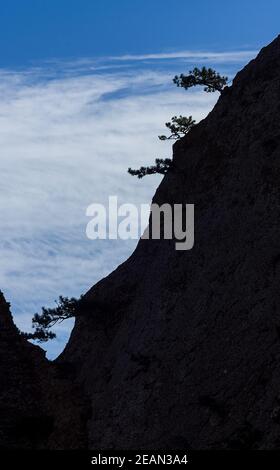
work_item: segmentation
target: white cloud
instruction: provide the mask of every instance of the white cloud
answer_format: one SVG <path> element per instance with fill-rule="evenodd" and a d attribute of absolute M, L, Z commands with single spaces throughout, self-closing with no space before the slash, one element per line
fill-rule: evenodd
<path fill-rule="evenodd" d="M 164 133 L 164 124 L 174 114 L 191 114 L 199 121 L 214 106 L 217 96 L 199 91 L 186 92 L 170 85 L 173 72 L 167 67 L 159 71 L 142 67 L 141 62 L 151 58 L 158 58 L 158 53 L 137 57 L 138 68 L 107 69 L 96 71 L 86 64 L 81 71 L 81 63 L 68 65 L 61 63 L 47 68 L 43 66 L 23 71 L 0 71 L 0 134 L 1 156 L 0 162 L 1 180 L 0 218 L 1 222 L 0 253 L 1 258 L 0 287 L 11 302 L 16 321 L 22 329 L 28 329 L 31 323 L 31 317 L 43 305 L 51 305 L 60 294 L 78 296 L 128 257 L 135 246 L 135 241 L 89 241 L 85 235 L 87 220 L 85 213 L 87 206 L 94 202 L 107 202 L 109 195 L 117 195 L 120 202 L 146 203 L 150 201 L 161 178 L 157 175 L 140 181 L 127 174 L 127 168 L 152 163 L 155 157 L 168 157 L 171 153 L 171 144 L 158 141 L 157 135 Z M 50 355 L 54 356 L 62 348 L 66 338 L 68 327 L 60 330 L 59 340 L 47 346 Z M 248 57 L 243 51 L 234 55 L 241 61 Z M 232 57 L 226 53 L 223 58 L 225 68 Z M 169 53 L 162 58 L 182 58 L 181 52 L 171 57 Z M 116 60 L 131 60 L 127 57 Z"/>
<path fill-rule="evenodd" d="M 136 55 L 130 54 L 119 56 L 114 56 L 110 58 L 111 60 L 122 61 L 136 61 L 155 60 L 178 59 L 184 59 L 194 61 L 200 61 L 207 62 L 211 61 L 217 63 L 217 62 L 226 63 L 232 62 L 237 63 L 241 61 L 247 61 L 251 59 L 256 55 L 257 51 L 255 50 L 245 50 L 243 51 L 215 52 L 207 51 L 190 51 L 170 52 L 160 53 L 142 54 Z"/>

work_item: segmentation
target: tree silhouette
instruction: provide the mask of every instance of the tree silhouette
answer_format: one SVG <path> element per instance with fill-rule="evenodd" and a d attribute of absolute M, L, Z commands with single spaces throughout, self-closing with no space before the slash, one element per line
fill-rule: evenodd
<path fill-rule="evenodd" d="M 190 71 L 188 75 L 181 74 L 180 76 L 175 75 L 173 82 L 179 87 L 185 88 L 186 90 L 192 87 L 199 85 L 204 86 L 204 91 L 209 92 L 219 91 L 221 93 L 227 84 L 228 78 L 220 75 L 220 74 L 211 68 L 207 68 L 204 66 L 200 69 L 196 67 Z M 164 125 L 170 130 L 171 134 L 168 136 L 162 135 L 158 136 L 160 140 L 164 141 L 167 140 L 179 140 L 188 133 L 195 124 L 195 120 L 193 120 L 192 116 L 187 117 L 179 115 L 181 116 L 172 116 L 171 121 Z M 136 170 L 129 168 L 128 173 L 141 179 L 142 178 L 147 175 L 158 173 L 161 174 L 166 174 L 168 170 L 172 167 L 172 160 L 167 158 L 165 159 L 155 159 L 155 165 L 145 167 L 143 166 Z"/>
<path fill-rule="evenodd" d="M 168 158 L 164 159 L 160 159 L 158 158 L 156 159 L 155 160 L 155 165 L 154 165 L 147 167 L 142 166 L 139 170 L 134 170 L 130 168 L 128 169 L 128 173 L 134 176 L 136 176 L 140 179 L 147 175 L 158 173 L 161 174 L 166 174 L 172 163 L 172 160 Z"/>
<path fill-rule="evenodd" d="M 43 342 L 47 341 L 56 337 L 56 334 L 50 330 L 55 324 L 60 323 L 66 319 L 70 318 L 75 316 L 77 307 L 80 299 L 63 297 L 64 296 L 60 296 L 58 301 L 56 301 L 57 307 L 53 308 L 48 308 L 42 307 L 42 313 L 40 314 L 36 313 L 32 319 L 32 326 L 35 330 L 34 333 L 21 333 L 25 338 L 40 341 L 38 342 Z"/>
<path fill-rule="evenodd" d="M 165 125 L 171 132 L 170 136 L 166 136 L 164 135 L 158 136 L 160 140 L 178 140 L 188 133 L 195 124 L 195 120 L 192 119 L 192 116 L 186 117 L 180 115 L 179 117 L 175 116 L 171 118 L 171 122 L 166 123 Z M 159 158 L 155 159 L 155 164 L 147 167 L 142 166 L 136 170 L 128 168 L 128 173 L 133 176 L 136 176 L 140 179 L 147 175 L 156 174 L 166 174 L 168 170 L 172 167 L 172 160 L 169 158 L 162 159 Z"/>
<path fill-rule="evenodd" d="M 227 84 L 229 78 L 222 76 L 217 72 L 211 68 L 206 68 L 205 66 L 200 69 L 196 67 L 190 71 L 188 75 L 181 74 L 180 76 L 175 75 L 173 81 L 178 87 L 182 87 L 188 89 L 195 86 L 200 85 L 204 86 L 204 91 L 209 92 L 213 92 L 217 91 L 221 92 Z"/>
<path fill-rule="evenodd" d="M 171 122 L 168 122 L 164 125 L 170 130 L 171 134 L 172 135 L 168 136 L 162 135 L 158 136 L 160 140 L 164 141 L 165 140 L 178 140 L 189 132 L 189 131 L 195 124 L 195 120 L 193 120 L 192 116 L 187 117 L 183 116 L 178 116 L 180 117 L 174 116 L 171 118 Z"/>

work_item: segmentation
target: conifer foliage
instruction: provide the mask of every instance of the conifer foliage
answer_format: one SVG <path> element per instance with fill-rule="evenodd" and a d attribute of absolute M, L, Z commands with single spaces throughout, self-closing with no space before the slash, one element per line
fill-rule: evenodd
<path fill-rule="evenodd" d="M 200 85 L 204 86 L 204 91 L 208 93 L 218 91 L 221 93 L 227 84 L 228 78 L 220 75 L 220 74 L 211 68 L 207 68 L 204 66 L 200 69 L 196 67 L 187 74 L 176 75 L 173 80 L 176 85 L 187 90 L 192 87 Z M 178 140 L 185 136 L 195 125 L 195 120 L 193 120 L 192 116 L 186 117 L 181 115 L 179 116 L 173 116 L 170 121 L 164 125 L 170 130 L 170 136 L 160 135 L 159 138 L 161 141 L 172 140 Z M 166 174 L 169 169 L 173 167 L 172 160 L 168 158 L 162 159 L 157 158 L 154 165 L 146 167 L 143 166 L 136 170 L 129 168 L 128 173 L 141 179 L 142 178 L 147 175 L 158 173 L 161 174 Z"/>
<path fill-rule="evenodd" d="M 188 89 L 195 86 L 200 85 L 204 86 L 204 91 L 209 92 L 213 92 L 217 91 L 221 92 L 227 84 L 229 78 L 222 76 L 217 72 L 211 68 L 206 68 L 205 66 L 200 69 L 196 67 L 192 70 L 186 75 L 182 74 L 179 76 L 176 75 L 173 80 L 173 81 L 178 87 L 182 87 L 187 90 Z"/>
<path fill-rule="evenodd" d="M 42 313 L 37 313 L 33 316 L 32 321 L 32 328 L 34 328 L 34 333 L 21 333 L 27 339 L 36 340 L 40 342 L 44 342 L 56 337 L 56 334 L 50 329 L 55 325 L 67 319 L 75 316 L 77 307 L 78 305 L 79 299 L 60 296 L 58 301 L 56 301 L 57 306 L 54 308 L 42 308 Z"/>

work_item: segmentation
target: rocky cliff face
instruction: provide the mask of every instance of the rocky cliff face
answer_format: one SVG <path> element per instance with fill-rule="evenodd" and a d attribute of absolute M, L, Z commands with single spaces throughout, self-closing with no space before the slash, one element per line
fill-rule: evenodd
<path fill-rule="evenodd" d="M 42 349 L 27 342 L 19 333 L 13 322 L 8 304 L 0 292 L 0 439 L 0 450 L 17 448 L 28 449 L 42 449 L 87 448 L 87 436 L 85 425 L 89 408 L 87 402 L 81 393 L 78 385 L 72 383 L 73 368 L 64 363 L 53 365 L 48 362 Z"/>
<path fill-rule="evenodd" d="M 69 342 L 64 352 L 56 362 L 56 367 L 66 363 L 76 369 L 75 379 L 91 405 L 91 416 L 87 415 L 87 439 L 90 448 L 192 448 L 197 449 L 220 448 L 279 448 L 280 404 L 280 321 L 279 286 L 280 260 L 279 189 L 280 165 L 280 36 L 236 76 L 233 85 L 224 91 L 213 111 L 183 139 L 174 145 L 174 168 L 163 180 L 154 197 L 154 202 L 186 203 L 195 205 L 195 247 L 189 251 L 176 251 L 173 240 L 141 240 L 134 254 L 114 272 L 91 289 L 84 298 Z M 6 338 L 2 333 L 0 345 Z"/>

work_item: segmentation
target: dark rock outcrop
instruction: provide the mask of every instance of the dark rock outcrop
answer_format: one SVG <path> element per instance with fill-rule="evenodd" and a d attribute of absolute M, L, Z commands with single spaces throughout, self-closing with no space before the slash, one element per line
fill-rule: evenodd
<path fill-rule="evenodd" d="M 57 365 L 50 364 L 41 348 L 26 341 L 19 333 L 13 322 L 8 304 L 0 292 L 0 372 L 1 376 L 0 385 L 0 450 L 16 448 L 29 449 L 40 449 L 87 448 L 87 437 L 85 427 L 89 407 L 84 397 L 80 392 L 80 387 L 72 383 L 68 365 L 64 363 Z"/>
<path fill-rule="evenodd" d="M 231 87 L 225 89 L 213 111 L 174 146 L 174 169 L 166 175 L 156 193 L 154 203 L 195 203 L 195 247 L 189 251 L 176 251 L 173 240 L 141 240 L 132 256 L 114 272 L 91 289 L 84 298 L 69 343 L 57 362 L 57 367 L 64 363 L 72 364 L 76 371 L 75 379 L 91 402 L 92 413 L 87 422 L 88 445 L 92 448 L 183 448 L 270 449 L 279 447 L 280 405 L 280 302 L 279 295 L 280 251 L 279 196 L 280 155 L 280 36 L 237 75 Z M 3 366 L 1 361 L 0 372 L 5 366 L 7 371 L 16 365 Z M 18 358 L 10 343 L 11 357 Z M 6 335 L 1 332 L 0 350 Z M 27 370 L 26 386 L 31 382 Z"/>
<path fill-rule="evenodd" d="M 181 447 L 202 448 L 271 448 L 279 446 L 280 365 L 279 305 L 280 234 L 279 211 L 280 140 L 280 39 L 279 37 L 237 75 L 232 86 L 226 89 L 212 112 L 183 139 L 174 145 L 174 163 L 176 168 L 164 178 L 154 198 L 154 202 L 195 203 L 195 247 L 190 251 L 176 251 L 173 241 L 141 240 L 131 258 L 86 294 L 84 310 L 79 317 L 68 345 L 62 357 L 79 364 L 79 376 L 92 400 L 93 413 L 89 428 L 90 447 L 149 448 Z"/>

